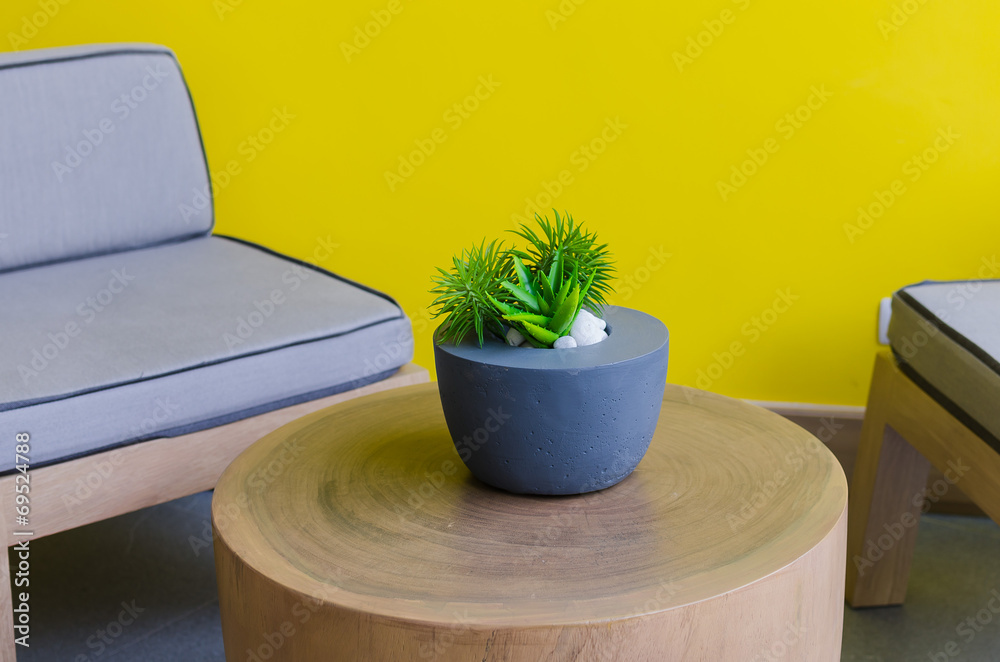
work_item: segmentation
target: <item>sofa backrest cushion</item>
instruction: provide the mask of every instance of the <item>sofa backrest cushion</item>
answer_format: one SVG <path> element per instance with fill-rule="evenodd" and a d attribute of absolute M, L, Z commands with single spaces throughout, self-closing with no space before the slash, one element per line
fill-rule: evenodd
<path fill-rule="evenodd" d="M 48 263 L 144 247 L 209 233 L 214 222 L 208 168 L 192 101 L 174 54 L 164 47 L 144 44 L 117 44 L 47 49 L 0 54 L 0 272 Z"/>

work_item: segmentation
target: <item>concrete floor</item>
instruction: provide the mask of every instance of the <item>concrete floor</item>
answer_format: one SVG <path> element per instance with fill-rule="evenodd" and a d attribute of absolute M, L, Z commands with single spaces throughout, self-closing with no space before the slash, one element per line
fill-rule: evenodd
<path fill-rule="evenodd" d="M 31 569 L 31 601 L 32 631 L 29 649 L 19 648 L 18 661 L 188 661 L 224 661 L 209 525 L 210 493 L 203 493 L 32 542 Z M 995 590 L 1000 595 L 1000 527 L 985 518 L 931 515 L 922 519 L 906 606 L 845 612 L 843 660 L 852 662 L 947 661 L 1000 662 L 1000 616 L 987 608 Z"/>

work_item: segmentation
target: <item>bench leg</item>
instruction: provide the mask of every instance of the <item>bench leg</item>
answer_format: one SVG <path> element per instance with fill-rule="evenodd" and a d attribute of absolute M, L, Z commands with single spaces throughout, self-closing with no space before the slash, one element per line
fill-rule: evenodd
<path fill-rule="evenodd" d="M 913 550 L 924 498 L 930 463 L 887 423 L 893 402 L 893 373 L 885 361 L 877 359 L 849 495 L 849 518 L 846 591 L 848 602 L 854 607 L 879 606 L 901 604 L 905 598 Z"/>
<path fill-rule="evenodd" d="M 9 562 L 9 548 L 3 544 L 3 557 L 0 561 L 0 598 L 0 662 L 16 662 L 15 637 L 13 626 L 13 608 Z M 0 517 L 0 532 L 3 540 L 7 540 L 7 525 L 5 517 Z M 4 501 L 0 499 L 0 505 L 5 505 Z"/>

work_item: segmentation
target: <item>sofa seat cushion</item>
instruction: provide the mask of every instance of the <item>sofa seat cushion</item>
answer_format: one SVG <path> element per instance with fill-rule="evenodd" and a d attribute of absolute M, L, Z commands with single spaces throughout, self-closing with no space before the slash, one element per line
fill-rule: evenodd
<path fill-rule="evenodd" d="M 894 294 L 889 332 L 890 344 L 904 372 L 961 421 L 1000 452 L 1000 280 L 971 280 L 947 282 L 928 281 L 903 288 Z"/>
<path fill-rule="evenodd" d="M 355 387 L 387 376 L 412 358 L 412 338 L 409 321 L 391 298 L 325 271 L 236 240 L 211 235 L 170 244 L 0 274 L 0 310 L 5 310 L 0 340 L 0 429 L 31 432 L 34 466 L 159 436 L 176 436 Z M 12 469 L 13 455 L 0 459 L 0 472 Z"/>

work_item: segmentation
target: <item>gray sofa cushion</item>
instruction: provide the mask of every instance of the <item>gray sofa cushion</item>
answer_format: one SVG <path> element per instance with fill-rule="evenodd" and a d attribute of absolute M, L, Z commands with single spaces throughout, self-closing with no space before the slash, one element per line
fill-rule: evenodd
<path fill-rule="evenodd" d="M 63 48 L 0 54 L 0 210 L 0 272 L 46 263 L 148 246 L 210 232 L 213 222 L 209 177 L 197 122 L 187 87 L 172 52 L 160 46 L 125 44 Z"/>
<path fill-rule="evenodd" d="M 412 358 L 411 324 L 392 299 L 329 273 L 235 240 L 213 236 L 177 243 L 0 274 L 0 309 L 5 311 L 0 359 L 0 429 L 31 432 L 33 440 L 33 464 L 43 464 L 143 439 L 180 434 L 347 389 L 385 377 Z M 0 458 L 0 471 L 11 470 L 13 456 Z"/>
<path fill-rule="evenodd" d="M 901 368 L 925 390 L 1000 452 L 1000 280 L 973 280 L 969 281 L 937 282 L 928 281 L 903 288 L 894 294 L 889 331 L 890 345 L 900 361 Z"/>

